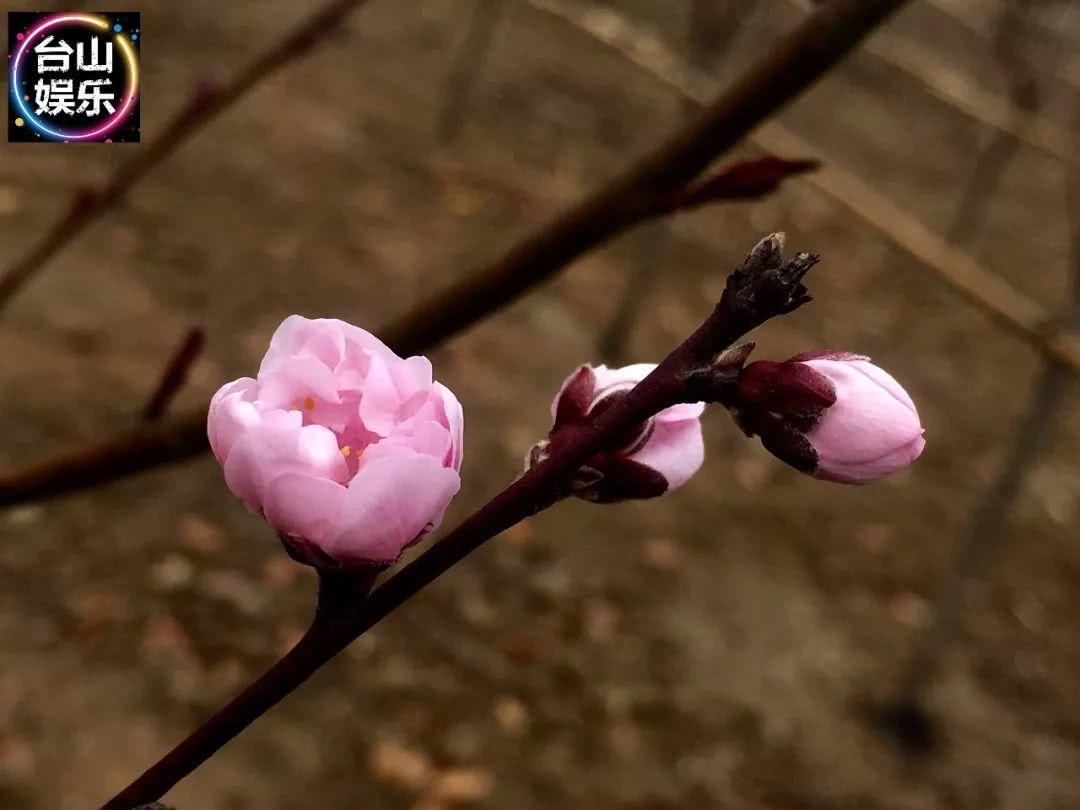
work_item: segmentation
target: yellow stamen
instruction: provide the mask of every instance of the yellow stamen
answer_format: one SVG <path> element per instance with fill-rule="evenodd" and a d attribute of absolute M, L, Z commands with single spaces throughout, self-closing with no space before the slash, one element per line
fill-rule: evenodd
<path fill-rule="evenodd" d="M 303 401 L 303 405 L 306 410 L 313 410 L 315 406 L 314 400 L 310 397 L 306 397 Z"/>
<path fill-rule="evenodd" d="M 352 451 L 350 446 L 343 446 L 340 451 L 345 458 L 347 458 L 351 455 Z"/>

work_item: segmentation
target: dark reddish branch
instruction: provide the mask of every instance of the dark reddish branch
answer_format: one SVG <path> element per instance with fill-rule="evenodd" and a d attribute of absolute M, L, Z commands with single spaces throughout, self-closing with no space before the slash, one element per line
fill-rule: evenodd
<path fill-rule="evenodd" d="M 367 0 L 333 0 L 303 21 L 246 66 L 228 83 L 220 86 L 205 82 L 198 85 L 185 105 L 162 127 L 160 135 L 139 147 L 136 156 L 122 164 L 101 188 L 78 191 L 66 212 L 25 254 L 0 272 L 0 308 L 57 253 L 110 208 L 122 201 L 124 197 L 146 174 L 173 154 L 190 136 L 244 96 L 255 86 L 279 69 L 303 56 L 321 41 L 339 29 L 348 14 Z"/>
<path fill-rule="evenodd" d="M 702 325 L 663 360 L 649 376 L 587 424 L 564 438 L 550 454 L 362 601 L 356 594 L 367 592 L 376 571 L 362 569 L 352 576 L 339 571 L 321 574 L 319 603 L 311 629 L 284 658 L 108 803 L 102 810 L 127 810 L 159 798 L 358 637 L 493 536 L 555 503 L 581 465 L 666 407 L 704 396 L 712 401 L 729 401 L 745 356 L 737 353 L 735 366 L 713 364 L 718 355 L 747 332 L 773 317 L 791 312 L 811 299 L 801 280 L 818 259 L 803 253 L 784 263 L 780 260 L 781 239 L 770 235 L 756 246 L 740 269 L 730 275 L 720 302 Z"/>
<path fill-rule="evenodd" d="M 403 356 L 425 351 L 475 323 L 551 277 L 575 259 L 633 225 L 667 211 L 665 197 L 686 184 L 756 126 L 816 81 L 907 0 L 835 0 L 812 14 L 745 73 L 696 120 L 609 183 L 514 246 L 500 258 L 425 301 L 376 333 Z M 67 454 L 0 476 L 0 506 L 91 487 L 142 470 L 196 456 L 210 448 L 205 435 L 205 410 L 166 424 L 150 434 L 138 434 Z M 138 453 L 138 459 L 125 455 L 129 451 Z"/>
<path fill-rule="evenodd" d="M 154 391 L 143 410 L 143 420 L 148 421 L 156 421 L 164 414 L 172 400 L 184 385 L 191 367 L 200 355 L 205 344 L 205 338 L 202 328 L 192 327 L 187 333 L 165 368 Z"/>

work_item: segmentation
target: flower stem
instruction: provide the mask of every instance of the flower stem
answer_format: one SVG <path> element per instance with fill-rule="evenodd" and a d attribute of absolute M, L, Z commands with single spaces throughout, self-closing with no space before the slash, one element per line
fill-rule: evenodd
<path fill-rule="evenodd" d="M 345 620 L 355 615 L 381 569 L 373 566 L 355 571 L 320 572 L 319 595 L 314 619 L 311 626 L 290 651 L 227 705 L 220 710 L 126 788 L 103 806 L 103 810 L 126 810 L 158 800 L 181 779 L 193 771 L 260 716 L 275 705 L 355 639 L 350 626 Z"/>

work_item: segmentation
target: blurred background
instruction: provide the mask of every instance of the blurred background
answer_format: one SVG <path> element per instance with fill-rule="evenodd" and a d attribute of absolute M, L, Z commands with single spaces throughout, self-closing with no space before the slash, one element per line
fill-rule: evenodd
<path fill-rule="evenodd" d="M 1080 807 L 1080 401 L 1072 384 L 1032 421 L 1045 427 L 1045 449 L 1026 462 L 1000 532 L 983 502 L 1009 504 L 992 490 L 1044 375 L 1038 351 L 977 309 L 890 234 L 804 176 L 759 202 L 715 205 L 638 229 L 580 260 L 553 282 L 432 352 L 438 374 L 467 409 L 464 487 L 445 523 L 449 527 L 517 475 L 525 449 L 548 431 L 550 400 L 566 373 L 585 360 L 657 361 L 703 318 L 743 253 L 765 232 L 786 230 L 789 248 L 822 253 L 812 305 L 759 331 L 757 357 L 778 359 L 818 346 L 868 353 L 911 391 L 927 428 L 927 452 L 911 470 L 870 488 L 844 488 L 799 476 L 743 436 L 722 411 L 706 416 L 707 464 L 690 484 L 662 501 L 603 507 L 568 502 L 497 538 L 370 633 L 169 795 L 178 810 L 333 808 L 767 808 L 781 810 Z M 807 13 L 794 0 L 612 0 L 599 6 L 571 0 L 373 0 L 306 58 L 280 71 L 202 131 L 32 281 L 0 316 L 0 466 L 7 470 L 133 429 L 169 355 L 191 326 L 204 328 L 207 344 L 173 408 L 202 408 L 219 384 L 254 371 L 274 327 L 290 313 L 341 318 L 372 330 L 500 252 L 673 132 L 690 112 L 672 85 L 597 36 L 629 27 L 726 85 Z M 268 528 L 230 495 L 209 455 L 85 492 L 0 511 L 0 808 L 74 810 L 104 801 L 271 663 L 307 626 L 314 576 L 289 560 Z M 1059 319 L 1080 261 L 1069 240 L 1078 218 L 1066 205 L 1080 97 L 1080 9 L 1074 1 L 916 0 L 778 119 L 809 146 L 830 171 L 846 172 Z M 317 6 L 314 2 L 143 1 L 125 6 L 142 12 L 143 139 L 152 138 L 202 79 L 226 78 Z M 0 253 L 11 261 L 64 210 L 77 187 L 99 182 L 146 145 L 6 146 L 0 154 Z M 912 671 L 910 658 L 944 588 L 957 615 Z M 880 708 L 905 689 L 919 697 L 883 727 Z M 982 543 L 956 563 L 978 513 Z M 760 154 L 749 142 L 721 163 Z"/>

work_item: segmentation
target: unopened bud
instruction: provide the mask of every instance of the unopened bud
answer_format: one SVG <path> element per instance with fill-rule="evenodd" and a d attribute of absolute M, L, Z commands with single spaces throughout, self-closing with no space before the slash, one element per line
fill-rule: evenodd
<path fill-rule="evenodd" d="M 845 353 L 813 352 L 797 356 L 783 363 L 760 361 L 747 365 L 741 374 L 733 408 L 737 421 L 748 435 L 759 435 L 767 450 L 795 468 L 825 480 L 855 484 L 870 483 L 910 465 L 920 455 L 925 445 L 924 434 L 914 402 L 896 380 L 862 356 Z"/>
<path fill-rule="evenodd" d="M 607 503 L 624 500 L 657 497 L 682 485 L 699 469 L 705 457 L 700 421 L 704 403 L 676 404 L 664 410 L 618 439 L 610 448 L 592 457 L 580 468 L 570 484 L 570 493 L 587 501 Z M 531 466 L 544 458 L 578 427 L 587 423 L 614 404 L 655 368 L 654 364 L 636 364 L 611 370 L 605 366 L 582 365 L 564 382 L 552 405 L 553 425 L 548 440 L 535 446 L 525 462 Z"/>

